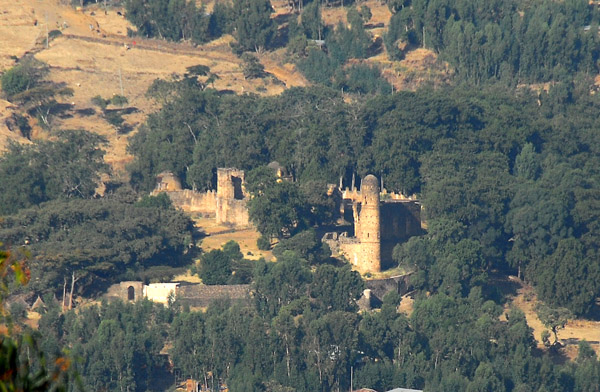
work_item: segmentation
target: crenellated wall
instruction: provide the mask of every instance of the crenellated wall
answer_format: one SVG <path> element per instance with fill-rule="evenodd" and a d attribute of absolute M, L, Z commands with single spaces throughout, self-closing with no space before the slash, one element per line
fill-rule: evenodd
<path fill-rule="evenodd" d="M 207 214 L 215 214 L 217 203 L 216 191 L 212 190 L 202 193 L 187 189 L 183 190 L 175 191 L 161 191 L 167 193 L 173 204 L 177 207 L 187 212 L 193 212 Z M 152 193 L 155 194 L 159 192 L 155 191 Z"/>

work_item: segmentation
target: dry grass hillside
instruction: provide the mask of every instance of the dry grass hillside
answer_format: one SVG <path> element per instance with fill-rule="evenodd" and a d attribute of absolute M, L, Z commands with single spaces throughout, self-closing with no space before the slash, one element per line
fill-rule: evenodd
<path fill-rule="evenodd" d="M 66 5 L 64 0 L 17 0 L 0 5 L 0 72 L 14 66 L 17 59 L 29 53 L 50 66 L 49 79 L 56 82 L 64 82 L 74 90 L 74 95 L 64 102 L 72 106 L 68 116 L 54 119 L 53 128 L 82 128 L 104 135 L 110 142 L 106 160 L 122 175 L 124 166 L 132 158 L 126 154 L 127 136 L 120 134 L 98 114 L 90 114 L 91 98 L 97 95 L 108 98 L 115 94 L 123 94 L 129 99 L 129 106 L 138 110 L 125 116 L 127 126 L 134 130 L 157 107 L 143 95 L 155 78 L 167 79 L 176 74 L 182 75 L 188 66 L 200 64 L 209 66 L 219 77 L 215 84 L 215 88 L 232 90 L 237 93 L 279 94 L 286 88 L 309 84 L 286 57 L 284 49 L 260 54 L 259 58 L 271 76 L 263 79 L 245 80 L 241 70 L 241 61 L 230 51 L 229 44 L 233 38 L 229 36 L 197 47 L 190 44 L 127 37 L 127 29 L 134 27 L 120 14 L 123 10 L 109 7 L 106 13 L 100 4 L 88 6 L 82 10 Z M 413 50 L 402 62 L 390 62 L 383 52 L 365 61 L 380 64 L 386 78 L 398 89 L 413 89 L 423 81 L 439 78 L 446 70 L 436 64 L 435 55 L 426 49 Z M 16 131 L 8 128 L 6 121 L 17 109 L 5 101 L 0 101 L 0 151 L 9 139 L 26 142 Z M 387 25 L 391 15 L 387 7 L 376 0 L 369 0 L 360 4 L 370 6 L 373 16 L 369 23 Z M 333 25 L 345 20 L 346 10 L 342 8 L 323 8 L 324 22 Z M 274 0 L 274 18 L 289 15 L 291 11 L 285 0 Z M 34 139 L 48 136 L 36 123 L 35 119 L 30 119 Z M 46 33 L 58 29 L 62 34 L 46 43 Z M 380 37 L 386 27 L 370 29 L 374 37 Z"/>
<path fill-rule="evenodd" d="M 4 71 L 14 65 L 17 59 L 27 54 L 34 54 L 36 59 L 43 61 L 50 67 L 49 79 L 56 82 L 64 82 L 74 90 L 74 95 L 66 101 L 72 106 L 72 115 L 64 119 L 54 119 L 53 128 L 83 128 L 106 136 L 111 141 L 106 159 L 118 171 L 131 159 L 126 153 L 127 136 L 117 134 L 116 129 L 97 115 L 80 115 L 82 109 L 92 108 L 91 98 L 97 95 L 108 98 L 115 94 L 123 94 L 128 98 L 130 106 L 138 110 L 134 113 L 126 116 L 126 123 L 134 129 L 145 120 L 146 116 L 157 107 L 143 95 L 155 78 L 169 79 L 173 75 L 182 75 L 188 66 L 201 64 L 207 66 L 220 77 L 215 83 L 215 88 L 232 90 L 237 93 L 251 92 L 265 94 L 278 94 L 287 86 L 302 86 L 307 83 L 292 66 L 269 56 L 264 56 L 265 70 L 276 76 L 257 80 L 245 80 L 242 72 L 240 59 L 233 55 L 229 47 L 230 36 L 196 47 L 186 43 L 176 44 L 163 41 L 127 37 L 127 28 L 133 28 L 118 12 L 123 10 L 109 8 L 106 14 L 100 7 L 92 6 L 77 10 L 53 0 L 18 0 L 0 5 L 0 70 Z M 0 101 L 0 150 L 9 139 L 24 141 L 17 133 L 8 129 L 5 119 L 16 110 L 9 102 Z M 46 45 L 46 30 L 60 30 L 63 34 L 53 39 Z M 34 137 L 45 137 L 33 119 Z"/>

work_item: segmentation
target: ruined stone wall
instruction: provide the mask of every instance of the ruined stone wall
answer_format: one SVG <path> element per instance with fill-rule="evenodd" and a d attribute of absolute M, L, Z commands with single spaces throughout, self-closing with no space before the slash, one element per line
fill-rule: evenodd
<path fill-rule="evenodd" d="M 363 269 L 363 265 L 361 261 L 363 260 L 363 253 L 361 243 L 357 240 L 353 241 L 343 242 L 338 242 L 338 248 L 340 253 L 344 255 L 353 266 L 361 273 L 365 273 L 369 271 Z"/>
<path fill-rule="evenodd" d="M 157 175 L 157 184 L 156 189 L 160 191 L 174 191 L 181 190 L 182 188 L 180 180 L 171 172 L 164 172 Z"/>
<path fill-rule="evenodd" d="M 217 173 L 217 191 L 199 192 L 187 189 L 176 189 L 172 182 L 177 179 L 170 173 L 162 173 L 157 177 L 158 181 L 155 190 L 150 194 L 154 196 L 162 192 L 167 194 L 175 207 L 179 208 L 188 213 L 199 213 L 216 219 L 217 223 L 233 225 L 239 227 L 250 227 L 250 222 L 246 204 L 246 195 L 244 185 L 244 171 L 228 168 L 218 168 Z"/>
<path fill-rule="evenodd" d="M 244 171 L 232 168 L 217 168 L 217 196 L 224 199 L 234 200 L 232 199 L 241 200 L 246 197 L 244 188 L 245 176 Z"/>
<path fill-rule="evenodd" d="M 250 222 L 246 200 L 242 200 L 217 198 L 216 207 L 216 219 L 217 223 L 231 224 L 240 227 L 246 227 L 250 226 Z"/>
<path fill-rule="evenodd" d="M 396 276 L 390 278 L 366 280 L 365 285 L 367 289 L 371 290 L 371 295 L 377 298 L 382 301 L 384 296 L 388 293 L 394 291 L 401 295 L 405 294 L 411 290 L 411 285 L 410 281 L 411 274 Z"/>
<path fill-rule="evenodd" d="M 210 285 L 190 284 L 190 285 L 181 285 L 178 290 L 178 301 L 184 305 L 199 307 L 207 307 L 213 302 L 219 300 L 225 300 L 238 301 L 244 303 L 249 304 L 251 299 L 250 290 L 250 285 Z"/>
<path fill-rule="evenodd" d="M 166 192 L 174 206 L 181 209 L 186 212 L 191 212 L 214 215 L 216 211 L 217 202 L 216 193 L 215 191 L 210 191 L 202 193 L 187 189 L 183 190 L 170 192 Z M 156 192 L 152 193 L 156 195 Z"/>
<path fill-rule="evenodd" d="M 392 240 L 398 242 L 421 233 L 420 204 L 414 201 L 404 200 L 406 201 L 386 201 L 381 204 L 381 235 L 382 241 L 387 241 Z"/>

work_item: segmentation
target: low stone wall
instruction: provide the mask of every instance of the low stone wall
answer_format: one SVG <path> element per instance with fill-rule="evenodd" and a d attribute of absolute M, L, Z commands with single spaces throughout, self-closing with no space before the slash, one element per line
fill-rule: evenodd
<path fill-rule="evenodd" d="M 177 295 L 178 301 L 184 305 L 196 307 L 207 307 L 213 302 L 219 300 L 225 300 L 238 301 L 248 305 L 251 299 L 250 290 L 250 285 L 209 285 L 191 284 L 189 285 L 181 285 L 178 290 Z"/>
<path fill-rule="evenodd" d="M 174 293 L 177 299 L 181 304 L 196 307 L 207 307 L 213 302 L 219 300 L 228 300 L 240 302 L 244 304 L 249 304 L 251 299 L 250 289 L 250 285 L 209 285 L 185 283 L 157 283 L 146 285 L 138 281 L 125 281 L 111 286 L 108 290 L 104 297 L 108 299 L 120 299 L 124 301 L 141 299 L 145 297 L 152 301 L 167 304 L 170 293 Z"/>

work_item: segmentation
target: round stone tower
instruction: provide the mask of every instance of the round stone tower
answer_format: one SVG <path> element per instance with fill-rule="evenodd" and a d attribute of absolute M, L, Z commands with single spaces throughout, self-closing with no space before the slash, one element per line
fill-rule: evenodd
<path fill-rule="evenodd" d="M 359 223 L 356 234 L 357 239 L 360 241 L 360 249 L 358 256 L 358 263 L 357 268 L 362 272 L 379 272 L 381 269 L 381 250 L 380 227 L 380 191 L 378 179 L 373 175 L 367 175 L 362 181 L 360 191 L 361 195 L 360 202 Z"/>

